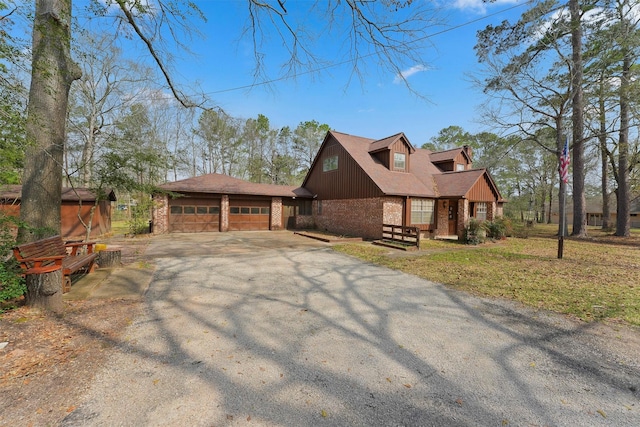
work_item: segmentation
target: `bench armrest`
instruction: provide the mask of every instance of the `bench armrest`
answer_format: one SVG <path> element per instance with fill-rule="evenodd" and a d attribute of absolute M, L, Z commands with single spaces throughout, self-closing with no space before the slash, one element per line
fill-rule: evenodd
<path fill-rule="evenodd" d="M 86 246 L 87 248 L 87 253 L 93 253 L 94 245 L 97 243 L 94 241 L 90 242 L 86 242 L 68 243 L 64 244 L 67 248 L 71 248 L 71 256 L 76 256 L 79 247 Z"/>
<path fill-rule="evenodd" d="M 43 266 L 43 262 L 44 263 L 48 261 L 53 261 L 56 266 L 62 266 L 62 260 L 67 257 L 63 255 L 56 255 L 58 256 L 39 257 L 27 258 L 23 258 L 17 259 L 22 269 L 31 273 L 36 273 L 42 270 L 48 270 L 48 265 Z"/>

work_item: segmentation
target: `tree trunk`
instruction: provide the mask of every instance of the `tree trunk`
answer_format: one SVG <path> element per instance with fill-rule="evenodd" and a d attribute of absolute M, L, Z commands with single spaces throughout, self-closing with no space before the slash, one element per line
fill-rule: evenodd
<path fill-rule="evenodd" d="M 629 178 L 629 99 L 631 59 L 628 50 L 626 50 L 623 61 L 623 66 L 620 84 L 620 126 L 618 150 L 618 178 L 617 201 L 617 213 L 616 236 L 630 237 L 630 211 Z"/>
<path fill-rule="evenodd" d="M 587 223 L 585 194 L 584 145 L 583 90 L 582 86 L 583 74 L 582 49 L 582 33 L 579 0 L 570 0 L 569 5 L 571 17 L 572 70 L 572 89 L 573 93 L 572 102 L 573 170 L 573 236 L 582 237 L 587 237 Z"/>
<path fill-rule="evenodd" d="M 598 138 L 599 142 L 601 159 L 601 180 L 602 202 L 602 230 L 611 230 L 610 194 L 608 189 L 609 184 L 608 152 L 607 148 L 606 109 L 604 95 L 601 89 L 601 93 L 599 99 L 599 121 L 600 129 Z"/>
<path fill-rule="evenodd" d="M 27 292 L 26 295 L 26 304 L 29 306 L 34 306 L 43 308 L 47 310 L 59 313 L 63 311 L 63 302 L 62 271 L 59 267 L 57 270 L 51 272 L 39 274 L 27 274 L 26 279 Z"/>
<path fill-rule="evenodd" d="M 109 248 L 100 251 L 97 260 L 98 265 L 102 268 L 113 267 L 117 267 L 122 265 L 121 260 L 121 249 L 117 248 Z"/>
<path fill-rule="evenodd" d="M 32 72 L 26 126 L 27 149 L 25 159 L 20 216 L 22 221 L 31 228 L 19 227 L 18 242 L 32 241 L 42 237 L 59 234 L 61 221 L 60 215 L 62 176 L 68 96 L 71 83 L 82 75 L 79 68 L 70 58 L 70 47 L 71 0 L 36 0 L 36 6 L 33 31 L 33 42 Z"/>

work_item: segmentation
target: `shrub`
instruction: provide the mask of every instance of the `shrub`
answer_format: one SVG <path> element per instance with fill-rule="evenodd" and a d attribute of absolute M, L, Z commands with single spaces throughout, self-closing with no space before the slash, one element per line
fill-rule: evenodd
<path fill-rule="evenodd" d="M 500 240 L 512 235 L 513 231 L 512 223 L 510 219 L 502 217 L 498 217 L 491 221 L 487 222 L 484 224 L 487 230 L 487 237 L 496 240 Z"/>
<path fill-rule="evenodd" d="M 19 269 L 5 261 L 5 262 L 0 263 L 0 301 L 8 301 L 19 297 L 25 294 L 26 290 L 26 286 L 24 280 L 19 273 Z"/>
<path fill-rule="evenodd" d="M 16 245 L 15 236 L 15 232 L 18 222 L 16 218 L 0 212 L 0 301 L 5 301 L 20 297 L 26 292 L 26 286 L 24 280 L 21 275 L 19 266 L 12 255 L 11 248 Z"/>
<path fill-rule="evenodd" d="M 150 216 L 150 211 L 153 205 L 152 199 L 142 199 L 138 204 L 131 206 L 131 219 L 128 221 L 129 233 L 131 235 L 145 234 L 150 232 L 150 224 L 149 220 Z"/>
<path fill-rule="evenodd" d="M 483 223 L 473 218 L 471 218 L 468 223 L 464 230 L 464 235 L 463 237 L 466 244 L 476 245 L 482 243 L 486 242 L 486 230 Z"/>

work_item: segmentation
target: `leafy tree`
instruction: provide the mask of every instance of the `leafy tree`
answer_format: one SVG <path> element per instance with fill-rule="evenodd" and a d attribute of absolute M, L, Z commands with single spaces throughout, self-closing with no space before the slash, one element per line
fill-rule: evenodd
<path fill-rule="evenodd" d="M 23 65 L 25 58 L 17 41 L 9 34 L 14 23 L 12 19 L 18 12 L 14 5 L 10 9 L 8 4 L 0 0 L 0 24 L 3 28 L 0 32 L 0 184 L 19 184 L 24 160 L 25 143 L 24 132 L 25 123 L 26 91 L 19 77 L 19 70 Z"/>
<path fill-rule="evenodd" d="M 637 159 L 637 143 L 634 143 L 633 136 L 637 137 L 638 80 L 637 63 L 640 56 L 640 19 L 637 13 L 638 7 L 636 2 L 621 0 L 599 1 L 598 15 L 592 21 L 587 34 L 586 51 L 585 56 L 591 60 L 586 69 L 586 75 L 593 83 L 587 92 L 591 108 L 585 111 L 598 112 L 590 116 L 592 123 L 590 127 L 598 139 L 601 161 L 601 188 L 603 200 L 603 228 L 609 228 L 610 194 L 609 173 L 613 174 L 617 187 L 615 191 L 618 206 L 616 229 L 616 235 L 628 236 L 630 232 L 630 217 L 629 206 L 632 195 L 633 181 L 632 176 L 639 166 Z"/>
<path fill-rule="evenodd" d="M 300 168 L 299 176 L 304 177 L 309 170 L 327 133 L 330 129 L 329 124 L 321 124 L 315 120 L 300 122 L 293 132 L 293 145 L 292 150 Z"/>
<path fill-rule="evenodd" d="M 466 145 L 472 145 L 473 137 L 470 133 L 466 131 L 460 126 L 453 125 L 446 128 L 441 129 L 436 136 L 432 137 L 429 142 L 423 144 L 421 148 L 428 149 L 432 151 L 443 151 Z"/>
<path fill-rule="evenodd" d="M 23 89 L 16 81 L 16 85 L 0 85 L 0 185 L 5 184 L 19 184 L 24 161 L 24 154 L 26 149 L 24 136 L 25 128 L 25 115 L 22 107 L 24 103 Z"/>
<path fill-rule="evenodd" d="M 537 144 L 555 154 L 558 162 L 565 142 L 567 114 L 570 110 L 573 91 L 571 84 L 574 68 L 571 56 L 571 22 L 563 6 L 552 0 L 537 2 L 515 23 L 505 21 L 498 26 L 488 26 L 478 33 L 478 42 L 475 48 L 478 59 L 485 67 L 483 72 L 484 78 L 478 78 L 476 82 L 490 98 L 484 108 L 488 113 L 485 117 L 486 122 L 504 130 L 517 129 L 527 140 Z M 553 144 L 549 147 L 547 139 L 539 140 L 540 131 L 545 128 L 551 129 L 555 136 Z M 560 180 L 559 203 L 564 207 L 565 183 Z M 574 221 L 574 231 L 582 235 L 581 220 L 581 212 Z M 579 183 L 574 187 L 574 197 L 583 197 L 584 186 Z M 582 166 L 581 161 L 573 162 L 574 169 Z"/>
<path fill-rule="evenodd" d="M 287 185 L 299 184 L 298 178 L 295 172 L 300 168 L 297 160 L 292 153 L 292 133 L 289 127 L 282 127 L 276 134 L 274 138 L 270 138 L 268 142 L 268 154 L 266 158 L 264 174 L 267 176 L 272 184 Z"/>
<path fill-rule="evenodd" d="M 232 118 L 222 111 L 207 110 L 202 112 L 198 120 L 198 125 L 195 131 L 197 136 L 200 138 L 203 144 L 199 150 L 202 161 L 202 171 L 205 173 L 220 173 L 233 176 L 240 172 L 243 154 L 242 141 L 240 137 L 240 125 L 239 120 Z M 194 157 L 194 166 L 196 162 Z"/>

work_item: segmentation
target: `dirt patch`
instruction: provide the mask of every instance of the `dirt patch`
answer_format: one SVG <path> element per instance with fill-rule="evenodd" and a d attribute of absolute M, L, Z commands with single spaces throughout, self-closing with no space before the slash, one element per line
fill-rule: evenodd
<path fill-rule="evenodd" d="M 63 315 L 57 315 L 23 306 L 0 315 L 0 344 L 0 370 L 0 425 L 57 425 L 66 415 L 75 410 L 80 398 L 87 390 L 95 374 L 105 361 L 110 349 L 120 342 L 124 330 L 140 312 L 142 305 L 141 300 L 105 299 L 99 300 L 66 300 Z M 108 245 L 121 246 L 123 265 L 142 262 L 149 239 L 114 239 L 107 240 Z"/>

